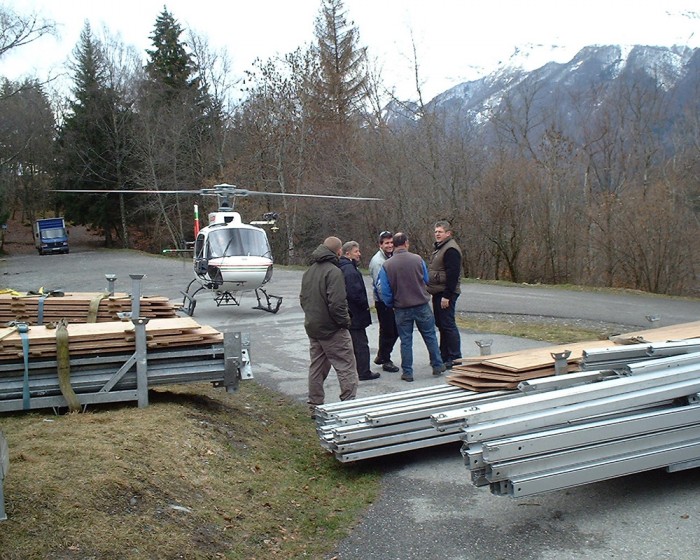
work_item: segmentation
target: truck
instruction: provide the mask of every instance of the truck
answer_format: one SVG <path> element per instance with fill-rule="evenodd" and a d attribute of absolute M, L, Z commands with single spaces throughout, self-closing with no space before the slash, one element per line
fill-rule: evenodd
<path fill-rule="evenodd" d="M 35 245 L 40 255 L 56 253 L 69 254 L 68 234 L 65 225 L 65 221 L 63 217 L 56 218 L 37 219 L 34 225 L 34 235 Z"/>

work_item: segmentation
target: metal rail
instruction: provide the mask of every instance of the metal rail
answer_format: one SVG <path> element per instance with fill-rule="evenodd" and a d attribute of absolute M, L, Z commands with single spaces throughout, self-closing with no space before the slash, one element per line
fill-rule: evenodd
<path fill-rule="evenodd" d="M 625 365 L 627 375 L 614 379 L 598 379 L 591 375 L 587 385 L 559 388 L 539 394 L 521 396 L 507 402 L 489 403 L 466 410 L 448 412 L 431 418 L 433 425 L 453 426 L 462 422 L 462 454 L 475 486 L 489 486 L 493 494 L 514 497 L 530 496 L 652 469 L 664 467 L 670 471 L 697 467 L 700 463 L 700 352 L 678 355 Z"/>
<path fill-rule="evenodd" d="M 614 368 L 579 372 L 527 381 L 520 384 L 517 391 L 474 392 L 450 386 L 433 387 L 325 405 L 318 408 L 317 430 L 322 446 L 344 463 L 463 440 L 462 454 L 474 485 L 489 486 L 494 494 L 515 497 L 529 496 L 665 466 L 669 472 L 700 466 L 700 340 L 689 341 L 637 345 L 633 348 L 597 349 L 586 354 L 592 363 L 613 364 Z"/>
<path fill-rule="evenodd" d="M 124 355 L 71 359 L 71 386 L 82 405 L 137 400 L 140 408 L 148 405 L 148 389 L 152 386 L 183 383 L 210 382 L 231 392 L 236 390 L 241 379 L 252 379 L 247 350 L 250 342 L 239 333 L 224 333 L 224 343 L 203 347 L 180 348 L 174 351 L 162 350 Z M 0 412 L 47 408 L 59 408 L 68 406 L 59 386 L 55 361 L 30 361 L 28 383 L 24 379 L 21 364 L 3 364 L 0 368 Z M 22 396 L 26 386 L 29 392 L 29 407 L 25 406 Z"/>
<path fill-rule="evenodd" d="M 9 452 L 6 440 L 2 431 L 0 431 L 0 521 L 6 520 L 7 518 L 5 510 L 3 482 L 6 474 L 9 468 Z"/>

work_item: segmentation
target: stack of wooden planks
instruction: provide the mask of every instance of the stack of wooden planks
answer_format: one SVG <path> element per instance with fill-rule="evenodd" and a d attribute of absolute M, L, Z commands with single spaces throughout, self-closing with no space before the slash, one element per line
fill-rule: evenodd
<path fill-rule="evenodd" d="M 555 371 L 553 354 L 560 354 L 566 351 L 571 351 L 566 363 L 570 372 L 579 371 L 583 351 L 620 345 L 648 342 L 662 342 L 684 340 L 700 337 L 700 321 L 690 323 L 626 333 L 604 340 L 545 347 L 508 353 L 463 358 L 455 365 L 446 379 L 449 384 L 478 392 L 508 389 L 515 389 L 521 381 L 554 375 Z"/>
<path fill-rule="evenodd" d="M 0 325 L 15 321 L 24 322 L 34 325 L 55 323 L 64 318 L 70 323 L 103 322 L 120 321 L 119 314 L 131 312 L 131 299 L 129 295 L 121 293 L 109 296 L 105 293 L 76 292 L 59 295 L 12 294 L 8 293 L 0 294 Z M 139 316 L 151 319 L 177 317 L 177 308 L 168 298 L 161 296 L 142 296 L 139 301 L 140 309 Z"/>
<path fill-rule="evenodd" d="M 121 321 L 86 324 L 68 324 L 70 358 L 78 356 L 93 356 L 114 353 L 127 353 L 135 351 L 134 325 L 130 322 Z M 146 325 L 147 350 L 203 345 L 208 345 L 223 342 L 223 334 L 211 327 L 201 325 L 188 316 L 183 318 L 151 319 Z M 56 359 L 56 330 L 45 326 L 31 326 L 27 334 L 29 341 L 29 359 Z M 0 364 L 23 360 L 24 356 L 22 339 L 20 334 L 15 327 L 0 328 Z"/>

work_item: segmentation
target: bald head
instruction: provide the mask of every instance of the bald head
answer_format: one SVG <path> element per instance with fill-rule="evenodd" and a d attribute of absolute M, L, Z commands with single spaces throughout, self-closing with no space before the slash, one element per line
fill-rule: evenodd
<path fill-rule="evenodd" d="M 393 238 L 394 248 L 407 246 L 408 242 L 408 238 L 406 234 L 402 232 L 398 232 L 394 234 Z"/>
<path fill-rule="evenodd" d="M 331 237 L 326 238 L 323 244 L 327 248 L 340 256 L 342 246 L 342 242 L 339 238 L 331 236 Z"/>

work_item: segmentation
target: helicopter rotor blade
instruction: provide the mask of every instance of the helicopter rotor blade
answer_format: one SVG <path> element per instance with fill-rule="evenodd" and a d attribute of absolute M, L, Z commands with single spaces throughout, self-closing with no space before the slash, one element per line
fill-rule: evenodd
<path fill-rule="evenodd" d="M 88 189 L 55 189 L 51 192 L 70 193 L 99 194 L 113 194 L 117 193 L 126 194 L 185 194 L 198 195 L 203 194 L 198 190 L 122 190 L 114 189 L 110 190 Z"/>
<path fill-rule="evenodd" d="M 259 196 L 279 196 L 284 197 L 307 198 L 337 199 L 347 200 L 370 201 L 382 201 L 382 198 L 349 196 L 329 195 L 302 194 L 294 193 L 264 192 L 251 191 L 249 194 Z"/>
<path fill-rule="evenodd" d="M 221 184 L 209 189 L 203 189 L 203 191 L 209 191 L 213 194 L 216 193 L 221 194 L 222 192 L 234 196 L 273 196 L 309 198 L 337 199 L 348 200 L 379 201 L 384 200 L 380 198 L 368 197 L 329 195 L 295 193 L 287 193 L 260 191 L 253 191 L 246 189 L 240 189 L 234 185 L 226 184 Z"/>
<path fill-rule="evenodd" d="M 65 193 L 104 194 L 112 194 L 116 193 L 127 194 L 181 194 L 226 197 L 269 196 L 304 198 L 312 198 L 346 200 L 371 201 L 381 201 L 381 198 L 369 197 L 311 194 L 256 191 L 238 188 L 234 185 L 226 184 L 220 184 L 210 188 L 205 188 L 197 190 L 118 190 L 92 189 L 57 189 L 52 192 Z"/>

